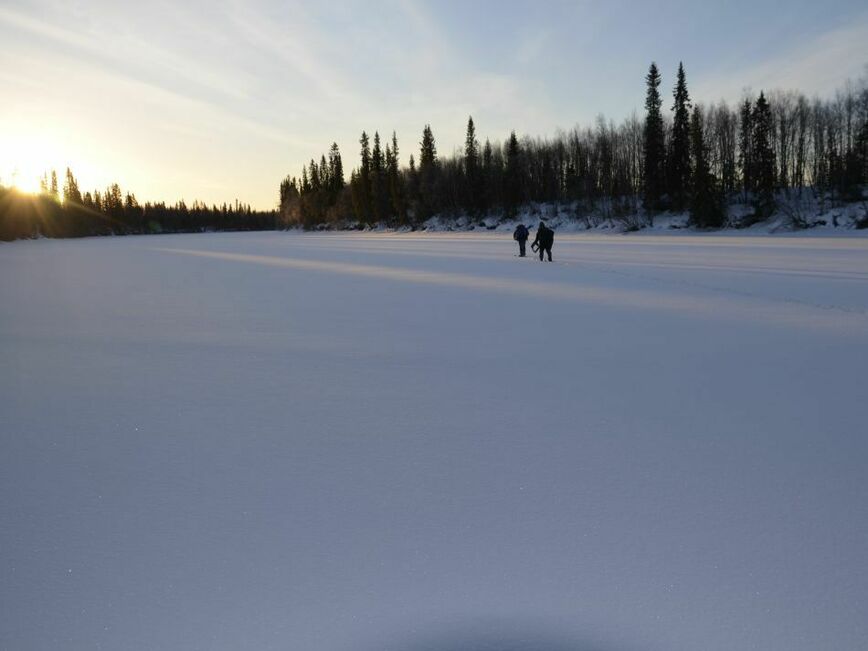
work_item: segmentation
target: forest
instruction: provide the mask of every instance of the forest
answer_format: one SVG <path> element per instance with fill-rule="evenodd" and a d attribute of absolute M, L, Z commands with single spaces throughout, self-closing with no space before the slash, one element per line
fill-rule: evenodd
<path fill-rule="evenodd" d="M 270 230 L 276 227 L 276 211 L 255 211 L 248 205 L 239 203 L 208 206 L 196 200 L 188 206 L 183 200 L 171 205 L 161 202 L 139 202 L 133 193 L 123 192 L 118 184 L 112 184 L 103 191 L 81 192 L 77 180 L 68 168 L 61 188 L 56 171 L 46 173 L 40 182 L 40 191 L 36 194 L 22 192 L 13 187 L 0 187 L 0 239 L 5 241 L 42 236 L 56 238 L 112 235 L 174 233 L 216 231 Z"/>
<path fill-rule="evenodd" d="M 480 140 L 472 116 L 467 121 L 464 149 L 448 156 L 439 155 L 431 125 L 423 127 L 418 152 L 410 155 L 407 167 L 401 165 L 398 137 L 361 132 L 358 163 L 346 177 L 341 152 L 336 142 L 318 159 L 304 165 L 299 176 L 287 176 L 280 184 L 278 210 L 257 211 L 242 203 L 215 205 L 139 201 L 114 183 L 102 191 L 83 191 L 69 168 L 61 186 L 56 171 L 43 175 L 40 193 L 30 194 L 0 185 L 0 240 L 27 238 L 300 228 L 419 228 L 432 216 L 448 221 L 464 217 L 510 219 L 529 205 L 548 204 L 566 208 L 578 220 L 618 219 L 627 231 L 653 225 L 655 216 L 665 212 L 689 214 L 689 225 L 701 229 L 750 226 L 784 210 L 796 229 L 812 225 L 799 205 L 808 199 L 830 205 L 862 201 L 868 177 L 868 76 L 846 85 L 829 98 L 809 97 L 795 90 L 748 93 L 737 106 L 722 102 L 705 105 L 691 99 L 684 65 L 679 65 L 669 100 L 658 65 L 651 63 L 645 79 L 644 116 L 634 114 L 618 123 L 600 116 L 592 126 L 578 126 L 547 138 L 509 134 L 504 141 Z M 737 203 L 750 207 L 733 217 L 729 208 Z M 868 227 L 868 218 L 856 225 Z"/>
<path fill-rule="evenodd" d="M 472 116 L 467 121 L 464 150 L 450 156 L 439 156 L 430 124 L 423 127 L 418 154 L 410 154 L 408 167 L 399 166 L 399 143 L 394 131 L 386 141 L 377 133 L 361 132 L 358 164 L 345 179 L 343 161 L 337 144 L 302 168 L 300 176 L 286 176 L 280 187 L 279 221 L 282 226 L 347 228 L 379 225 L 416 228 L 432 216 L 450 219 L 496 215 L 509 219 L 530 203 L 568 206 L 577 218 L 589 214 L 620 219 L 629 230 L 649 225 L 660 212 L 688 213 L 690 225 L 699 228 L 744 227 L 769 218 L 786 198 L 794 227 L 805 226 L 791 199 L 808 196 L 832 203 L 861 201 L 868 171 L 868 82 L 847 83 L 830 98 L 810 98 L 797 91 L 775 91 L 746 96 L 736 107 L 723 102 L 706 105 L 691 100 L 684 65 L 679 65 L 670 100 L 664 101 L 661 71 L 652 62 L 645 79 L 644 116 L 632 115 L 618 124 L 600 115 L 592 126 L 578 126 L 549 138 L 517 137 L 514 131 L 502 142 L 487 139 L 481 144 Z M 728 206 L 739 201 L 751 208 L 736 220 L 729 218 Z"/>

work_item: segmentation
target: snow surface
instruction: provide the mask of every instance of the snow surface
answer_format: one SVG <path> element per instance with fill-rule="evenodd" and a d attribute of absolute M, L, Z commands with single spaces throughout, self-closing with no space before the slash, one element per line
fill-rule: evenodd
<path fill-rule="evenodd" d="M 11 650 L 408 650 L 508 649 L 612 651 L 854 650 L 868 648 L 868 239 L 855 237 L 557 236 L 554 265 L 515 257 L 514 243 L 505 234 L 325 234 L 258 233 L 29 241 L 0 245 L 0 648 Z"/>

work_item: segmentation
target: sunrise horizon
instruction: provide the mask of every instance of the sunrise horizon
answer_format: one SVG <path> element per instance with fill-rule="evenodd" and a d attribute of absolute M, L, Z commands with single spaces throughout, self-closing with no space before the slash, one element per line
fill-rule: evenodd
<path fill-rule="evenodd" d="M 441 154 L 448 156 L 463 147 L 466 119 L 473 115 L 481 141 L 505 142 L 513 130 L 521 137 L 549 138 L 578 126 L 593 128 L 598 116 L 617 122 L 643 112 L 643 78 L 652 59 L 662 69 L 664 104 L 668 109 L 678 63 L 684 61 L 695 102 L 708 106 L 723 100 L 734 105 L 747 93 L 791 91 L 825 99 L 864 76 L 868 59 L 868 14 L 856 2 L 838 2 L 838 12 L 821 12 L 804 2 L 788 17 L 773 16 L 772 4 L 750 5 L 758 23 L 775 21 L 779 28 L 763 34 L 757 26 L 740 24 L 747 4 L 724 8 L 690 8 L 673 1 L 655 13 L 644 9 L 627 14 L 554 2 L 544 22 L 520 4 L 503 13 L 478 6 L 465 17 L 452 6 L 405 0 L 367 10 L 351 2 L 342 10 L 228 2 L 217 5 L 207 29 L 197 29 L 199 5 L 178 8 L 163 2 L 138 11 L 96 2 L 74 8 L 49 0 L 40 2 L 14 2 L 0 9 L 0 34 L 7 44 L 1 79 L 7 97 L 0 111 L 0 183 L 38 193 L 40 176 L 54 168 L 61 177 L 69 166 L 82 189 L 101 191 L 114 182 L 143 202 L 201 201 L 209 205 L 241 201 L 263 211 L 279 207 L 278 186 L 337 142 L 349 170 L 357 166 L 360 132 L 388 137 L 395 131 L 401 144 L 401 168 L 418 149 L 424 126 L 431 124 Z M 736 48 L 724 26 L 737 25 L 749 47 Z M 365 37 L 379 32 L 389 35 L 386 42 Z M 360 57 L 371 61 L 371 69 L 358 66 Z"/>

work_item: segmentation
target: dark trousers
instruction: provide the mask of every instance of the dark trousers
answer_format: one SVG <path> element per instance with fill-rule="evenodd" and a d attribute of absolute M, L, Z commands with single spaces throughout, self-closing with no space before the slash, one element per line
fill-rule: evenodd
<path fill-rule="evenodd" d="M 522 239 L 518 240 L 519 248 L 520 251 L 519 256 L 521 257 L 525 257 L 526 255 L 526 240 Z"/>
<path fill-rule="evenodd" d="M 539 257 L 540 261 L 544 261 L 543 260 L 544 253 L 547 253 L 548 257 L 548 261 L 551 262 L 552 258 L 551 246 L 544 248 L 541 245 L 539 248 Z"/>

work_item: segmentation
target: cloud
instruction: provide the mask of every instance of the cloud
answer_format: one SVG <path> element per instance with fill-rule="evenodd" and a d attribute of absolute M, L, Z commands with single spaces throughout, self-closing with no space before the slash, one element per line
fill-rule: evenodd
<path fill-rule="evenodd" d="M 847 79 L 860 76 L 868 63 L 868 13 L 842 28 L 830 31 L 804 44 L 794 44 L 787 52 L 777 55 L 750 67 L 705 77 L 695 85 L 692 94 L 703 101 L 715 101 L 721 98 L 732 102 L 738 101 L 746 88 L 757 93 L 761 90 L 781 89 L 785 90 L 796 89 L 808 94 L 829 95 L 844 84 Z"/>
<path fill-rule="evenodd" d="M 268 54 L 279 64 L 294 70 L 325 98 L 334 101 L 347 101 L 352 99 L 348 84 L 334 68 L 326 64 L 324 53 L 316 40 L 316 31 L 310 23 L 303 7 L 298 5 L 292 6 L 292 16 L 282 16 L 280 22 L 271 19 L 251 3 L 232 0 L 227 7 L 227 14 L 234 26 L 250 47 L 255 48 Z"/>
<path fill-rule="evenodd" d="M 147 39 L 125 30 L 114 24 L 97 35 L 82 29 L 72 30 L 29 14 L 0 7 L 0 23 L 47 40 L 57 45 L 75 50 L 80 55 L 85 55 L 95 65 L 120 72 L 127 76 L 144 79 L 153 84 L 183 88 L 187 94 L 196 94 L 197 90 L 237 99 L 245 99 L 243 76 L 238 76 L 230 79 L 225 69 L 217 71 L 211 66 L 199 64 L 195 58 L 179 54 L 169 49 L 157 47 L 151 39 Z M 171 80 L 181 82 L 172 85 Z M 170 23 L 164 19 L 163 24 Z"/>

